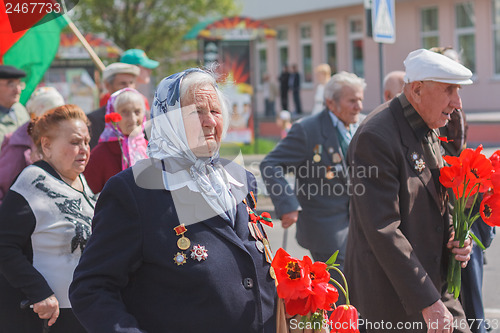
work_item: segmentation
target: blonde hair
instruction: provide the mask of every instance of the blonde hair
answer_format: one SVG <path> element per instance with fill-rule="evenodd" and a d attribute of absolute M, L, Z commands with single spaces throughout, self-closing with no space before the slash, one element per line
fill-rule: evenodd
<path fill-rule="evenodd" d="M 30 114 L 34 114 L 38 117 L 44 114 L 44 112 L 51 109 L 65 104 L 64 98 L 55 88 L 51 87 L 40 87 L 35 90 L 26 104 L 26 109 Z"/>

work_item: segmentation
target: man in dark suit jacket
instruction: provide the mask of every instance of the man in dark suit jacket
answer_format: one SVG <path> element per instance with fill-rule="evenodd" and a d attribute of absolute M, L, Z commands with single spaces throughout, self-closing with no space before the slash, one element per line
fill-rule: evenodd
<path fill-rule="evenodd" d="M 299 72 L 296 64 L 292 64 L 292 70 L 289 75 L 288 87 L 291 89 L 295 107 L 295 110 L 297 114 L 302 114 L 302 109 L 300 95 L 300 81 L 301 81 Z"/>
<path fill-rule="evenodd" d="M 464 267 L 469 258 L 471 247 L 469 239 L 463 248 L 459 248 L 457 242 L 450 242 L 451 222 L 447 204 L 446 192 L 438 180 L 442 159 L 438 141 L 434 130 L 445 125 L 454 109 L 461 109 L 461 101 L 458 91 L 461 85 L 470 84 L 472 74 L 468 69 L 446 57 L 426 50 L 418 50 L 409 54 L 405 61 L 406 71 L 404 92 L 372 112 L 359 128 L 349 147 L 349 165 L 353 169 L 352 180 L 354 188 L 362 188 L 363 194 L 352 196 L 350 210 L 351 216 L 345 267 L 350 289 L 351 300 L 365 320 L 368 332 L 385 332 L 404 324 L 398 331 L 413 332 L 446 332 L 451 332 L 454 318 L 458 324 L 453 332 L 470 332 L 461 305 L 446 290 L 447 263 L 451 251 Z M 362 173 L 369 168 L 376 168 L 376 174 Z"/>
<path fill-rule="evenodd" d="M 320 113 L 300 120 L 294 124 L 285 138 L 265 157 L 260 166 L 261 173 L 283 227 L 287 228 L 297 221 L 297 240 L 300 245 L 310 250 L 314 260 L 326 261 L 336 250 L 340 250 L 337 263 L 343 264 L 349 219 L 348 208 L 349 202 L 347 165 L 345 155 L 349 140 L 358 126 L 365 86 L 364 80 L 351 73 L 342 72 L 333 76 L 325 86 L 326 108 Z M 284 177 L 287 172 L 294 172 L 296 180 L 295 190 L 290 186 Z"/>
<path fill-rule="evenodd" d="M 280 90 L 281 102 L 282 110 L 288 110 L 288 95 L 289 87 L 288 83 L 289 79 L 289 74 L 287 65 L 284 65 L 283 68 L 282 72 L 279 77 L 280 86 Z"/>
<path fill-rule="evenodd" d="M 113 63 L 107 66 L 103 72 L 103 80 L 106 88 L 110 95 L 117 91 L 124 88 L 135 88 L 136 79 L 140 71 L 138 67 L 134 65 L 122 63 Z M 105 105 L 87 115 L 91 124 L 91 134 L 90 147 L 91 149 L 97 145 L 99 138 L 105 127 L 105 123 L 106 103 Z"/>

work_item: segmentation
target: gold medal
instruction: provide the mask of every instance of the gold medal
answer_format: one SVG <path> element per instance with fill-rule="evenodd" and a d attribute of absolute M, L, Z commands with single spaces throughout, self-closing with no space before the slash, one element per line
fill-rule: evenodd
<path fill-rule="evenodd" d="M 329 180 L 333 179 L 334 177 L 334 172 L 330 170 L 329 169 L 326 173 L 325 177 Z"/>
<path fill-rule="evenodd" d="M 187 232 L 187 229 L 184 224 L 182 224 L 178 226 L 174 228 L 173 228 L 176 233 L 177 236 L 181 236 L 182 237 L 178 239 L 177 244 L 178 248 L 182 250 L 187 250 L 190 246 L 191 245 L 190 240 L 186 237 L 184 235 L 185 232 Z"/>
<path fill-rule="evenodd" d="M 190 241 L 187 237 L 183 236 L 179 239 L 178 238 L 177 244 L 178 248 L 182 250 L 187 250 L 190 246 L 191 245 Z"/>
<path fill-rule="evenodd" d="M 333 163 L 335 163 L 336 164 L 341 162 L 342 160 L 342 159 L 339 153 L 335 153 L 332 155 L 332 159 Z"/>
<path fill-rule="evenodd" d="M 314 162 L 319 163 L 321 161 L 322 145 L 320 144 L 316 144 L 313 150 L 314 154 L 313 159 Z"/>
<path fill-rule="evenodd" d="M 269 273 L 272 279 L 273 277 L 274 281 L 276 279 L 276 275 L 273 267 L 271 266 L 269 270 Z"/>

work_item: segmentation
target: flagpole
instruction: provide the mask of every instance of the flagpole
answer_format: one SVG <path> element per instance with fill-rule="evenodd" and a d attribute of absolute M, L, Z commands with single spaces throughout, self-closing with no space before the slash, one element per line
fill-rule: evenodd
<path fill-rule="evenodd" d="M 72 31 L 78 39 L 89 54 L 95 64 L 101 72 L 105 70 L 105 66 L 99 57 L 92 48 L 85 38 L 78 29 L 72 21 L 64 15 L 63 15 L 68 23 L 68 26 Z"/>
<path fill-rule="evenodd" d="M 95 64 L 101 72 L 105 70 L 105 66 L 98 56 L 76 26 L 68 16 L 67 8 L 66 7 L 65 0 L 61 0 L 62 3 L 64 14 L 62 15 L 66 21 L 69 27 L 78 39 L 89 54 Z"/>

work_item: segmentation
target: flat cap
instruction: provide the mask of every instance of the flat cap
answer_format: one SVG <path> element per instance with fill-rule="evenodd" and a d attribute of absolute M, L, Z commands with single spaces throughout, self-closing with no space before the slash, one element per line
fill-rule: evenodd
<path fill-rule="evenodd" d="M 117 62 L 109 65 L 104 69 L 103 74 L 103 80 L 106 80 L 105 81 L 112 76 L 118 74 L 131 74 L 135 76 L 139 75 L 140 71 L 139 67 L 138 67 L 134 65 L 123 63 Z"/>
<path fill-rule="evenodd" d="M 22 78 L 26 76 L 25 72 L 16 68 L 12 66 L 6 65 L 0 65 L 0 79 L 13 79 Z"/>
<path fill-rule="evenodd" d="M 444 55 L 440 54 L 424 49 L 419 49 L 409 53 L 404 62 L 406 73 L 404 80 L 407 83 L 415 81 L 431 81 L 438 82 L 461 85 L 465 85 L 472 84 L 472 72 L 464 66 Z"/>

